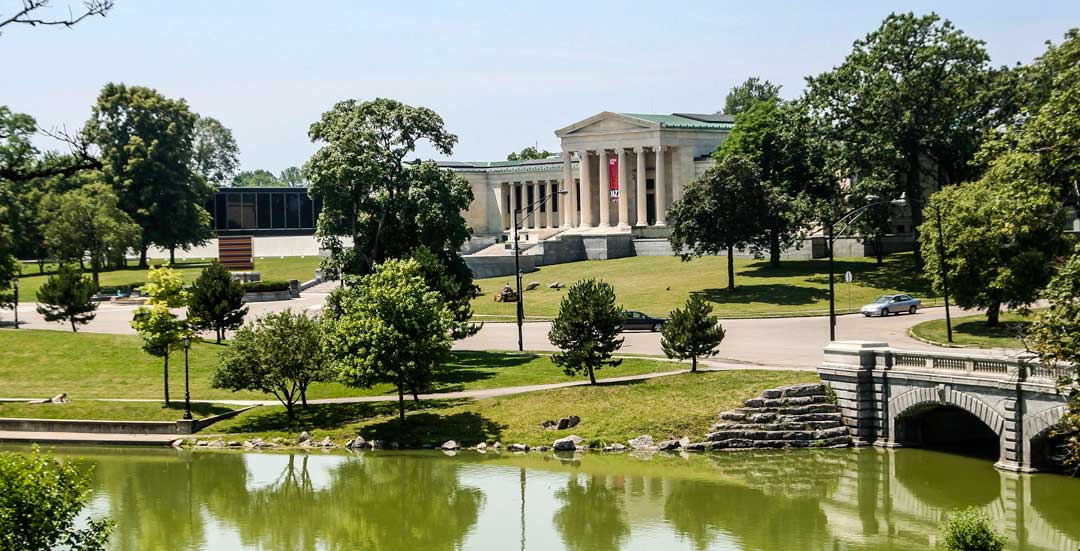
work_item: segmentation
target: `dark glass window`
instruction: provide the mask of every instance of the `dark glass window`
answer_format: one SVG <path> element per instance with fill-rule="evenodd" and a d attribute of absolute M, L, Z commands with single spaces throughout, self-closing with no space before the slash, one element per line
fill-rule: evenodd
<path fill-rule="evenodd" d="M 256 217 L 256 193 L 243 193 L 242 207 L 243 213 L 243 229 L 248 230 L 257 228 Z"/>
<path fill-rule="evenodd" d="M 272 229 L 281 229 L 285 228 L 285 196 L 280 193 L 274 193 L 271 200 L 272 210 Z"/>
<path fill-rule="evenodd" d="M 226 198 L 224 194 L 219 193 L 215 197 L 215 206 L 214 211 L 215 225 L 215 229 L 222 230 L 227 229 L 227 213 Z"/>
<path fill-rule="evenodd" d="M 265 193 L 257 194 L 257 225 L 258 229 L 271 229 L 271 198 L 270 194 Z"/>
<path fill-rule="evenodd" d="M 285 195 L 286 197 L 286 227 L 290 229 L 295 229 L 300 227 L 299 217 L 300 219 L 299 197 L 294 193 L 289 193 Z"/>
<path fill-rule="evenodd" d="M 546 185 L 540 184 L 537 189 L 539 195 L 538 199 L 546 197 Z M 542 213 L 546 213 L 547 209 L 547 205 L 548 201 L 544 200 L 539 207 L 539 211 Z"/>
<path fill-rule="evenodd" d="M 300 194 L 300 228 L 314 228 L 314 212 L 312 200 L 305 194 Z"/>
<path fill-rule="evenodd" d="M 227 205 L 227 229 L 232 230 L 239 230 L 243 228 L 243 218 L 242 195 L 238 193 L 226 193 Z"/>

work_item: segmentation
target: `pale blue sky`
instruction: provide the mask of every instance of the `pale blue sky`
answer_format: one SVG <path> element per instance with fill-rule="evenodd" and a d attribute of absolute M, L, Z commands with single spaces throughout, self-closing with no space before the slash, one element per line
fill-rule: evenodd
<path fill-rule="evenodd" d="M 1027 62 L 1044 50 L 1045 40 L 1059 41 L 1068 27 L 1080 25 L 1080 1 L 1027 1 L 877 2 L 873 1 L 709 2 L 652 1 L 648 2 L 482 2 L 216 1 L 119 0 L 109 17 L 89 20 L 72 29 L 9 28 L 0 38 L 0 103 L 35 116 L 43 127 L 81 127 L 100 88 L 108 80 L 150 86 L 169 96 L 186 98 L 195 111 L 217 118 L 233 130 L 240 147 L 242 168 L 278 170 L 303 163 L 316 148 L 307 138 L 308 125 L 339 99 L 389 97 L 436 110 L 460 139 L 452 158 L 463 160 L 495 160 L 529 144 L 557 150 L 554 130 L 605 110 L 632 112 L 714 112 L 731 86 L 754 74 L 783 85 L 785 97 L 799 95 L 806 77 L 838 65 L 854 41 L 876 27 L 890 11 L 938 12 L 970 35 L 985 41 L 995 64 Z M 10 12 L 18 0 L 0 0 L 0 15 Z M 66 9 L 69 0 L 53 0 L 55 8 Z"/>

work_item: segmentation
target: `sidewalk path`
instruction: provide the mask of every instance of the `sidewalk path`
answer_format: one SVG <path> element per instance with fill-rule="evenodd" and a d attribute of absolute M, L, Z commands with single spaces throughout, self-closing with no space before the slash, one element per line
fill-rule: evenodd
<path fill-rule="evenodd" d="M 4 431 L 0 431 L 0 442 L 17 443 L 64 444 L 126 445 L 138 445 L 167 446 L 182 436 L 178 435 L 109 434 L 93 433 L 59 432 Z"/>

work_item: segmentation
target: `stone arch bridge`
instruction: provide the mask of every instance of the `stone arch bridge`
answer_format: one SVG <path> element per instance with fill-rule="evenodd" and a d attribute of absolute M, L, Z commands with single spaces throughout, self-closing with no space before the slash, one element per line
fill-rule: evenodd
<path fill-rule="evenodd" d="M 823 381 L 830 384 L 835 393 L 846 424 L 857 443 L 885 446 L 946 446 L 965 452 L 994 450 L 997 457 L 996 467 L 1010 471 L 1034 472 L 1051 466 L 1048 456 L 1051 427 L 1059 422 L 1066 410 L 1066 398 L 1057 391 L 1056 380 L 1067 373 L 1065 366 L 1049 366 L 1017 358 L 954 353 L 896 350 L 881 342 L 843 341 L 830 343 L 825 349 L 825 359 L 818 371 Z"/>

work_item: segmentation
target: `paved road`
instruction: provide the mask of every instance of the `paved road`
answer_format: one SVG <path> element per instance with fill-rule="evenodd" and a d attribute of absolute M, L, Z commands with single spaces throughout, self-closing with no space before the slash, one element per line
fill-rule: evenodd
<path fill-rule="evenodd" d="M 828 318 L 824 316 L 756 319 L 732 319 L 723 321 L 727 336 L 721 346 L 717 361 L 785 367 L 814 367 L 821 361 L 823 348 L 828 339 Z M 907 335 L 908 328 L 920 322 L 944 317 L 944 308 L 929 308 L 912 315 L 901 315 L 884 318 L 866 318 L 857 314 L 838 317 L 837 340 L 860 340 L 883 341 L 899 348 L 923 350 L 941 350 L 936 347 L 919 342 Z M 465 350 L 517 350 L 517 330 L 515 324 L 488 322 L 478 334 L 457 344 L 454 348 Z M 317 312 L 335 283 L 331 282 L 314 287 L 303 293 L 301 298 L 288 301 L 255 303 L 249 305 L 249 318 L 288 308 L 295 310 Z M 80 331 L 131 334 L 130 322 L 135 306 L 105 303 L 99 307 L 96 319 Z M 658 334 L 646 332 L 627 332 L 621 353 L 662 356 Z M 532 351 L 553 351 L 553 347 L 547 340 L 549 322 L 529 322 L 524 325 L 524 349 Z M 39 329 L 69 330 L 67 325 L 46 322 L 35 312 L 33 303 L 19 306 L 20 327 Z M 953 308 L 954 317 L 973 313 Z M 4 317 L 10 321 L 10 313 Z"/>

